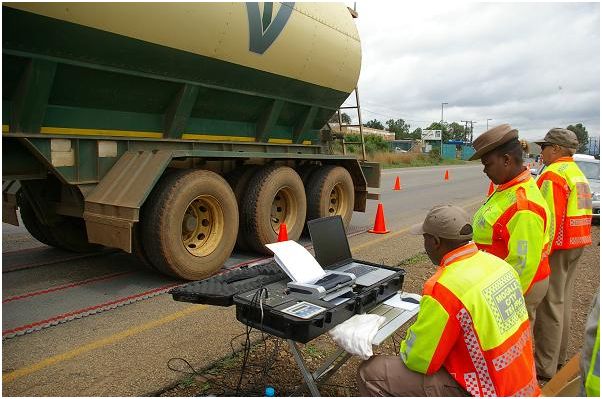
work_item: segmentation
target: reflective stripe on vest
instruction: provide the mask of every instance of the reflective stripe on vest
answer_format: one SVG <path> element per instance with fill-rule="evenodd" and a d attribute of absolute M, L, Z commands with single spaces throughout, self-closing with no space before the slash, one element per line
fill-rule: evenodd
<path fill-rule="evenodd" d="M 517 274 L 505 261 L 486 253 L 474 251 L 474 244 L 469 244 L 442 261 L 442 272 L 436 273 L 437 281 L 429 283 L 429 294 L 445 307 L 446 298 L 437 293 L 445 291 L 454 296 L 453 303 L 461 303 L 461 307 L 450 316 L 457 320 L 461 331 L 460 337 L 444 363 L 446 369 L 472 396 L 507 396 L 519 394 L 530 395 L 538 394 L 539 390 L 535 373 L 529 322 L 524 300 Z M 466 249 L 472 249 L 472 255 L 466 255 Z"/>
<path fill-rule="evenodd" d="M 585 246 L 591 244 L 591 231 L 592 199 L 589 183 L 579 168 L 570 157 L 563 157 L 545 168 L 537 182 L 555 218 L 559 219 L 559 231 L 555 232 L 552 244 L 552 249 L 568 249 Z M 563 196 L 555 195 L 553 191 L 554 184 L 562 188 Z"/>
<path fill-rule="evenodd" d="M 596 332 L 596 340 L 592 352 L 592 356 L 588 373 L 586 377 L 585 386 L 586 395 L 589 397 L 600 397 L 600 324 L 598 320 L 597 334 Z"/>
<path fill-rule="evenodd" d="M 475 214 L 473 222 L 473 239 L 479 248 L 502 259 L 508 259 L 519 275 L 521 280 L 522 290 L 525 294 L 534 283 L 548 276 L 550 272 L 548 260 L 550 234 L 550 214 L 546 202 L 528 171 L 524 172 L 512 181 L 498 187 L 496 191 Z M 528 211 L 542 219 L 543 227 L 536 227 L 542 229 L 541 234 L 528 233 L 528 239 L 517 242 L 513 249 L 517 252 L 510 253 L 511 248 L 510 241 L 511 235 L 508 225 L 518 211 Z M 517 223 L 532 232 L 536 226 L 525 227 L 532 219 L 521 222 L 519 218 L 512 223 Z M 537 257 L 528 251 L 531 247 L 538 248 Z"/>

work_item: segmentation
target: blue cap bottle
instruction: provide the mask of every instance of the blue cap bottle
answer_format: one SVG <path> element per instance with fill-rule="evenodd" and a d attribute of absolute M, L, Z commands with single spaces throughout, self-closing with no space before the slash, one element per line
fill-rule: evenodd
<path fill-rule="evenodd" d="M 274 397 L 275 395 L 275 389 L 273 387 L 269 386 L 265 388 L 265 396 L 268 397 Z"/>

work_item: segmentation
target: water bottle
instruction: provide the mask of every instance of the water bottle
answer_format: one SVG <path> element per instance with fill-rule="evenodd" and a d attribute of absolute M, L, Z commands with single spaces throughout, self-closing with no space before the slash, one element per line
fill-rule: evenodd
<path fill-rule="evenodd" d="M 265 388 L 265 396 L 268 397 L 274 397 L 275 395 L 275 389 L 271 386 L 269 386 Z"/>

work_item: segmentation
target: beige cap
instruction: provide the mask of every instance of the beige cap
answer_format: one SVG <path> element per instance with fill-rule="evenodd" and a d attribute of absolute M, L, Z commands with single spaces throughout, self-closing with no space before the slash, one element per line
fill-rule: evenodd
<path fill-rule="evenodd" d="M 504 144 L 513 139 L 518 139 L 518 131 L 507 124 L 502 124 L 488 130 L 475 139 L 472 144 L 476 152 L 468 160 L 473 160 L 480 159 L 483 155 Z"/>
<path fill-rule="evenodd" d="M 432 208 L 426 216 L 424 222 L 414 225 L 410 230 L 411 234 L 417 235 L 421 235 L 425 233 L 442 238 L 455 240 L 468 239 L 472 239 L 472 229 L 470 216 L 463 209 L 456 206 L 448 205 L 439 205 Z"/>
<path fill-rule="evenodd" d="M 545 143 L 554 144 L 567 148 L 573 149 L 577 149 L 579 146 L 579 142 L 575 133 L 570 130 L 561 128 L 553 128 L 548 132 L 544 138 L 539 140 L 535 141 L 536 144 L 541 145 Z"/>

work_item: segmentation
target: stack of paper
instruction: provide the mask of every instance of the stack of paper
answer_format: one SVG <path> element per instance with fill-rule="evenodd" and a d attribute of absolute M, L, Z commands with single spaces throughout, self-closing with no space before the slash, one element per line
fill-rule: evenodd
<path fill-rule="evenodd" d="M 274 254 L 274 258 L 277 263 L 294 282 L 307 283 L 311 284 L 323 277 L 326 274 L 322 268 L 309 251 L 295 241 L 290 240 L 266 245 Z"/>

